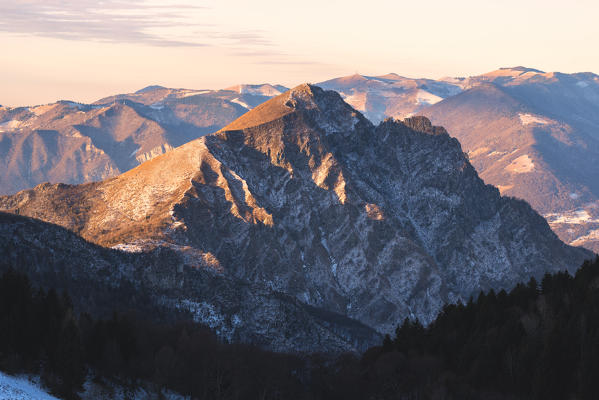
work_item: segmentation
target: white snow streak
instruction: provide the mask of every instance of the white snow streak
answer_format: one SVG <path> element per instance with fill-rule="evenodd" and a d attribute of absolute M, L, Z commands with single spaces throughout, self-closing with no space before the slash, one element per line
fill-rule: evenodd
<path fill-rule="evenodd" d="M 535 124 L 546 125 L 550 123 L 551 122 L 543 118 L 526 113 L 527 114 L 519 114 L 519 117 L 523 125 Z"/>
<path fill-rule="evenodd" d="M 141 149 L 141 147 L 138 148 L 131 153 L 129 157 L 132 157 L 136 155 Z"/>
<path fill-rule="evenodd" d="M 231 100 L 231 102 L 238 104 L 247 109 L 251 109 L 251 107 L 242 101 L 238 98 L 234 98 L 236 99 Z"/>

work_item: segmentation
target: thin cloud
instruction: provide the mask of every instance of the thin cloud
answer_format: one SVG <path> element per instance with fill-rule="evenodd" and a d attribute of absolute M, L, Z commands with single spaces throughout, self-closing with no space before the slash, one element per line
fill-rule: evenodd
<path fill-rule="evenodd" d="M 254 62 L 255 64 L 270 65 L 303 65 L 324 66 L 329 66 L 332 64 L 322 62 L 314 61 L 296 61 L 292 60 L 274 59 L 268 60 L 258 60 Z"/>
<path fill-rule="evenodd" d="M 227 33 L 218 33 L 216 27 L 202 21 L 202 12 L 206 7 L 178 2 L 167 5 L 151 3 L 147 0 L 72 0 L 68 1 L 54 0 L 0 0 L 0 32 L 7 32 L 15 34 L 31 35 L 72 40 L 139 43 L 156 46 L 186 46 L 229 45 L 272 46 L 271 42 L 265 38 L 264 32 L 250 31 Z"/>
<path fill-rule="evenodd" d="M 219 32 L 208 30 L 194 31 L 194 33 L 202 37 L 218 42 L 226 43 L 228 47 L 243 46 L 275 47 L 275 45 L 272 41 L 266 38 L 267 34 L 266 32 L 258 30 L 253 30 L 234 32 Z"/>

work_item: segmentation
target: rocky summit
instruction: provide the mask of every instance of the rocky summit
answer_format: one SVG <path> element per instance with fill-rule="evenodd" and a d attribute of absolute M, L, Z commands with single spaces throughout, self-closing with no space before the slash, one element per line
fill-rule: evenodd
<path fill-rule="evenodd" d="M 216 133 L 202 137 L 155 158 L 113 179 L 81 185 L 43 185 L 0 199 L 0 209 L 61 225 L 98 244 L 132 252 L 167 250 L 177 255 L 178 265 L 163 272 L 165 277 L 183 270 L 203 272 L 194 282 L 207 282 L 181 297 L 166 293 L 162 303 L 193 313 L 197 321 L 208 323 L 220 332 L 280 350 L 325 350 L 333 346 L 357 349 L 358 338 L 366 343 L 365 325 L 381 333 L 389 333 L 404 317 L 417 318 L 426 323 L 432 321 L 445 302 L 466 301 L 481 290 L 509 288 L 519 282 L 554 271 L 575 268 L 592 253 L 562 243 L 544 220 L 525 201 L 502 197 L 497 189 L 481 180 L 454 138 L 422 116 L 401 121 L 388 119 L 375 126 L 333 92 L 306 83 L 261 104 Z M 299 332 L 276 328 L 283 321 L 293 320 L 290 309 L 271 302 L 281 298 L 313 314 L 312 327 Z M 260 318 L 259 322 L 248 312 L 241 316 L 222 299 L 259 294 L 261 298 L 249 304 Z M 356 326 L 341 321 L 356 320 Z"/>

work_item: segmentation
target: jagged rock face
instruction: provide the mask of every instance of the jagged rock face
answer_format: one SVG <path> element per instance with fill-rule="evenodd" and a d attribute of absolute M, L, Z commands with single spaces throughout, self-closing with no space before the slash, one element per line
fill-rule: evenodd
<path fill-rule="evenodd" d="M 205 134 L 214 132 L 235 119 L 253 107 L 280 93 L 285 88 L 266 85 L 241 85 L 235 89 L 214 91 L 210 90 L 199 91 L 150 87 L 135 93 L 119 95 L 100 100 L 90 105 L 64 101 L 41 106 L 12 108 L 0 107 L 0 194 L 9 194 L 46 182 L 79 183 L 96 181 L 119 175 L 142 163 Z"/>
<path fill-rule="evenodd" d="M 77 311 L 86 311 L 98 316 L 109 317 L 113 311 L 126 312 L 133 309 L 147 317 L 167 319 L 192 318 L 213 328 L 219 336 L 228 340 L 253 343 L 275 351 L 295 352 L 332 351 L 361 351 L 380 342 L 381 338 L 374 330 L 344 316 L 307 306 L 287 295 L 231 277 L 216 274 L 210 270 L 185 267 L 180 255 L 166 248 L 159 248 L 151 252 L 134 254 L 101 247 L 88 242 L 62 227 L 25 217 L 0 213 L 0 273 L 11 266 L 27 274 L 35 285 L 69 291 Z"/>
<path fill-rule="evenodd" d="M 342 100 L 338 94 L 304 84 L 261 105 L 217 133 L 189 143 L 109 181 L 88 186 L 42 187 L 0 199 L 1 208 L 62 224 L 97 242 L 110 245 L 149 246 L 166 245 L 181 253 L 188 249 L 187 263 L 214 270 L 227 277 L 288 295 L 303 303 L 358 320 L 382 333 L 389 332 L 408 315 L 430 323 L 445 301 L 465 300 L 482 289 L 508 288 L 518 282 L 547 272 L 577 267 L 591 253 L 562 244 L 543 219 L 522 201 L 501 197 L 497 189 L 484 184 L 466 158 L 457 140 L 422 117 L 400 122 L 388 119 L 376 127 Z M 81 209 L 77 216 L 57 206 L 66 193 Z"/>

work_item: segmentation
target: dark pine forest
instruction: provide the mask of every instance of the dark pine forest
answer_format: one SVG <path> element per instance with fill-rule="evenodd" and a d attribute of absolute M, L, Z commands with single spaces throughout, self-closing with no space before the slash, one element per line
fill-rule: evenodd
<path fill-rule="evenodd" d="M 42 381 L 54 394 L 67 399 L 76 399 L 86 379 L 114 383 L 132 390 L 141 384 L 158 390 L 165 388 L 199 399 L 529 399 L 596 399 L 599 392 L 599 259 L 584 263 L 574 276 L 564 272 L 546 276 L 539 282 L 533 279 L 507 291 L 482 293 L 465 304 L 447 305 L 431 325 L 425 328 L 417 321 L 406 320 L 399 324 L 394 336 L 386 336 L 384 342 L 361 355 L 277 354 L 248 345 L 222 343 L 207 327 L 190 322 L 157 322 L 133 313 L 114 313 L 111 318 L 97 318 L 85 313 L 76 316 L 68 293 L 34 288 L 25 275 L 9 270 L 0 277 L 0 370 L 9 373 L 30 373 L 40 375 Z"/>

